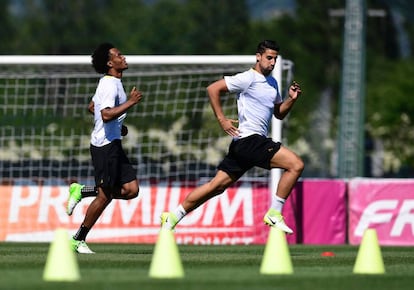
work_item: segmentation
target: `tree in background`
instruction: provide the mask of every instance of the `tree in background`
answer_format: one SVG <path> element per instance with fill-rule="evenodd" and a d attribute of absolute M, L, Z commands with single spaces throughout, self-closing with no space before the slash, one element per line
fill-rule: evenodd
<path fill-rule="evenodd" d="M 3 26 L 2 39 L 11 38 L 11 47 L 0 48 L 0 54 L 89 54 L 92 47 L 96 46 L 100 41 L 110 41 L 116 43 L 125 53 L 132 54 L 240 54 L 250 45 L 244 41 L 249 22 L 248 10 L 244 2 L 235 0 L 223 1 L 205 1 L 199 0 L 187 1 L 175 1 L 167 0 L 153 1 L 149 4 L 142 1 L 130 0 L 94 0 L 90 1 L 76 0 L 66 0 L 56 1 L 52 0 L 32 1 L 21 0 L 16 2 L 14 9 L 5 10 L 2 19 L 7 20 L 11 16 L 17 19 L 12 27 L 8 27 L 6 20 Z M 12 35 L 9 31 L 16 31 Z"/>
<path fill-rule="evenodd" d="M 339 96 L 339 84 L 342 46 L 343 18 L 330 18 L 328 10 L 336 8 L 343 8 L 343 1 L 298 0 L 296 12 L 293 16 L 288 14 L 281 17 L 267 21 L 260 20 L 252 23 L 253 36 L 262 35 L 260 36 L 273 35 L 281 45 L 281 56 L 294 61 L 295 80 L 301 83 L 304 92 L 303 96 L 295 109 L 295 113 L 290 115 L 288 121 L 284 123 L 283 135 L 286 145 L 294 148 L 304 159 L 306 164 L 304 176 L 314 176 L 325 177 L 335 175 L 330 169 L 332 162 L 332 155 L 335 149 L 336 127 L 334 116 L 337 115 Z"/>
<path fill-rule="evenodd" d="M 124 54 L 254 54 L 251 50 L 259 40 L 267 38 L 275 39 L 281 44 L 281 53 L 284 58 L 293 60 L 295 64 L 295 77 L 304 89 L 304 96 L 286 124 L 284 135 L 286 145 L 298 147 L 307 163 L 304 176 L 335 177 L 333 169 L 337 135 L 337 122 L 341 66 L 342 60 L 343 17 L 330 17 L 330 9 L 345 8 L 345 0 L 297 0 L 295 13 L 272 17 L 251 18 L 246 1 L 232 0 L 225 1 L 181 0 L 88 0 L 37 0 L 5 0 L 1 14 L 2 24 L 0 31 L 0 54 L 90 54 L 92 49 L 101 41 L 111 41 L 121 48 Z M 414 2 L 406 0 L 367 0 L 367 7 L 385 9 L 388 15 L 384 18 L 367 18 L 366 130 L 383 149 L 386 160 L 384 164 L 376 162 L 374 166 L 383 167 L 385 176 L 400 176 L 399 171 L 404 168 L 414 168 L 414 160 L 409 141 L 413 127 L 414 108 L 409 103 L 414 86 L 410 79 L 414 62 L 409 49 L 407 54 L 402 55 L 401 43 L 408 43 L 408 49 L 413 45 L 414 33 L 413 16 Z M 405 31 L 407 39 L 401 41 L 401 31 Z M 403 16 L 397 24 L 396 15 Z"/>
<path fill-rule="evenodd" d="M 334 169 L 337 132 L 339 92 L 342 55 L 343 17 L 333 17 L 328 13 L 332 9 L 345 8 L 345 1 L 329 0 L 297 0 L 297 7 L 295 15 L 287 15 L 266 21 L 262 20 L 251 22 L 251 35 L 258 36 L 274 35 L 282 46 L 281 55 L 295 62 L 295 79 L 301 82 L 304 89 L 304 95 L 294 114 L 290 115 L 283 134 L 289 146 L 295 146 L 307 164 L 303 176 L 336 176 Z M 413 175 L 412 171 L 414 167 L 413 156 L 409 140 L 413 128 L 411 118 L 414 114 L 414 109 L 406 105 L 407 95 L 414 87 L 414 83 L 401 79 L 402 75 L 410 75 L 408 71 L 414 64 L 412 57 L 404 57 L 404 66 L 400 60 L 403 56 L 399 47 L 399 38 L 391 10 L 398 9 L 406 19 L 403 23 L 413 42 L 413 20 L 414 3 L 407 1 L 372 0 L 367 2 L 367 8 L 385 9 L 387 17 L 383 18 L 367 18 L 367 31 L 366 40 L 367 48 L 366 59 L 367 63 L 366 84 L 366 125 L 367 135 L 372 137 L 384 156 L 384 160 L 375 160 L 371 166 L 381 168 L 383 175 L 392 176 Z M 388 106 L 399 110 L 388 110 Z M 386 94 L 392 92 L 392 97 Z M 399 170 L 405 170 L 400 175 Z M 367 172 L 367 177 L 372 174 Z"/>
<path fill-rule="evenodd" d="M 7 9 L 1 9 L 0 12 L 0 19 L 2 19 L 2 23 L 0 27 L 0 39 L 2 40 L 0 43 L 0 51 L 11 51 L 13 48 L 13 40 L 14 42 L 13 35 L 15 34 L 15 30 L 12 24 L 12 18 L 10 14 Z M 4 0 L 3 3 L 6 8 L 9 4 L 9 0 Z"/>
<path fill-rule="evenodd" d="M 102 31 L 102 21 L 105 10 L 105 6 L 100 4 L 107 1 L 97 1 L 67 0 L 55 1 L 51 0 L 35 1 L 9 1 L 14 3 L 13 10 L 8 12 L 15 20 L 13 30 L 16 32 L 10 37 L 14 47 L 9 50 L 2 50 L 1 53 L 6 54 L 77 54 L 90 53 L 90 48 L 96 46 L 97 42 L 101 40 L 105 32 Z"/>
<path fill-rule="evenodd" d="M 409 76 L 414 75 L 414 61 L 401 60 L 389 61 L 382 59 L 377 59 L 376 63 L 369 68 L 368 77 L 368 88 L 367 109 L 366 113 L 367 117 L 366 123 L 367 129 L 384 150 L 383 157 L 383 163 L 377 166 L 382 166 L 385 176 L 404 177 L 414 177 L 414 148 L 411 143 L 414 137 L 414 124 L 413 120 L 414 108 L 414 104 L 410 101 L 412 97 L 412 92 L 414 88 L 412 80 Z"/>

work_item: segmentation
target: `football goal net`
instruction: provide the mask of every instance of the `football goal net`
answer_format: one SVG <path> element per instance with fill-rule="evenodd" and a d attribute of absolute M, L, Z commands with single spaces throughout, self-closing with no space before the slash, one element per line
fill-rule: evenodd
<path fill-rule="evenodd" d="M 0 63 L 0 178 L 2 184 L 13 183 L 63 185 L 75 180 L 93 185 L 93 170 L 90 159 L 89 145 L 94 116 L 88 113 L 87 106 L 93 95 L 100 76 L 94 72 L 90 62 L 90 56 L 0 56 Z M 128 112 L 125 124 L 130 131 L 122 142 L 127 154 L 137 169 L 139 180 L 164 180 L 191 181 L 214 176 L 217 165 L 227 151 L 231 138 L 222 131 L 215 118 L 206 95 L 206 87 L 212 82 L 223 77 L 243 71 L 254 65 L 256 59 L 252 56 L 126 56 L 130 68 L 124 72 L 123 83 L 127 94 L 134 85 L 143 93 L 143 100 Z M 285 94 L 286 83 L 291 81 L 292 62 L 279 57 L 274 74 L 278 80 L 281 92 Z M 226 116 L 237 119 L 237 108 L 234 94 L 227 94 L 221 98 Z M 254 168 L 242 178 L 269 178 L 269 171 Z M 281 139 L 281 122 L 274 120 L 272 130 L 274 139 Z"/>

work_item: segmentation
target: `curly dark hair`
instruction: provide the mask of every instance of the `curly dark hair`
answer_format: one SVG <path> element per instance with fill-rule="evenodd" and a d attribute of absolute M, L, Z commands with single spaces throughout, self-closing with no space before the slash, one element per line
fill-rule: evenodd
<path fill-rule="evenodd" d="M 109 68 L 107 64 L 107 63 L 110 59 L 109 50 L 115 47 L 110 43 L 101 43 L 95 50 L 92 55 L 92 65 L 96 72 L 102 74 L 104 74 L 108 72 Z"/>
<path fill-rule="evenodd" d="M 258 44 L 256 51 L 256 53 L 260 53 L 260 54 L 264 53 L 266 49 L 269 49 L 274 50 L 279 52 L 280 48 L 278 44 L 275 41 L 271 40 L 264 40 Z"/>

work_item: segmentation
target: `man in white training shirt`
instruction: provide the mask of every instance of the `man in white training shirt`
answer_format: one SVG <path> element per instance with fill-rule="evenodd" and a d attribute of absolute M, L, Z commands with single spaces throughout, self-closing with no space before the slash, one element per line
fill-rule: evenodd
<path fill-rule="evenodd" d="M 214 178 L 207 183 L 198 187 L 186 196 L 185 200 L 172 212 L 165 212 L 161 214 L 161 224 L 163 228 L 173 229 L 182 218 L 211 198 L 220 194 L 240 178 L 246 171 L 255 166 L 267 169 L 278 168 L 284 169 L 270 208 L 264 217 L 264 223 L 270 226 L 277 227 L 287 233 L 294 233 L 285 223 L 282 214 L 283 206 L 291 191 L 301 174 L 304 167 L 303 161 L 296 154 L 272 139 L 267 137 L 272 115 L 281 120 L 288 114 L 301 93 L 301 89 L 298 83 L 294 82 L 289 88 L 288 97 L 283 101 L 280 95 L 277 82 L 271 75 L 276 63 L 279 51 L 279 47 L 275 41 L 266 40 L 258 44 L 256 52 L 256 64 L 252 69 L 217 81 L 208 86 L 207 91 L 213 111 L 222 129 L 229 135 L 233 137 L 228 153 L 218 166 L 218 170 Z M 228 119 L 224 114 L 221 106 L 220 97 L 221 92 L 237 93 L 238 120 Z M 238 121 L 238 127 L 234 126 Z"/>
<path fill-rule="evenodd" d="M 95 187 L 82 185 L 77 183 L 70 184 L 70 192 L 67 207 L 67 214 L 71 215 L 75 207 L 83 197 L 96 196 L 88 208 L 83 222 L 72 240 L 72 247 L 75 252 L 88 254 L 92 252 L 85 242 L 87 235 L 108 204 L 114 199 L 132 199 L 138 196 L 139 188 L 136 171 L 132 166 L 122 147 L 121 138 L 127 134 L 127 129 L 123 124 L 127 110 L 138 103 L 142 97 L 142 93 L 134 87 L 131 91 L 128 100 L 121 81 L 123 72 L 128 66 L 125 57 L 111 43 L 102 43 L 94 52 L 92 56 L 92 64 L 97 73 L 104 74 L 99 81 L 95 94 L 89 106 L 89 110 L 94 114 L 94 128 L 92 132 L 90 150 L 95 173 Z"/>

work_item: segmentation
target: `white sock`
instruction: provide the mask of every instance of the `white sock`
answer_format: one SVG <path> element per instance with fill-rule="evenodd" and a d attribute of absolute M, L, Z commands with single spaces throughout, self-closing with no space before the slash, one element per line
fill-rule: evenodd
<path fill-rule="evenodd" d="M 174 213 L 178 220 L 177 222 L 179 222 L 187 213 L 181 204 L 175 209 L 176 210 L 172 213 Z"/>
<path fill-rule="evenodd" d="M 276 210 L 282 213 L 283 207 L 286 201 L 286 199 L 284 199 L 276 195 L 272 197 L 272 202 L 271 207 Z"/>

